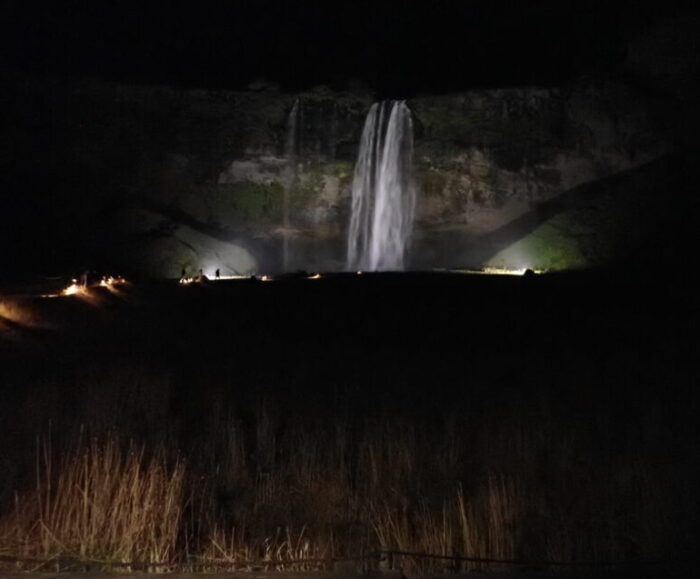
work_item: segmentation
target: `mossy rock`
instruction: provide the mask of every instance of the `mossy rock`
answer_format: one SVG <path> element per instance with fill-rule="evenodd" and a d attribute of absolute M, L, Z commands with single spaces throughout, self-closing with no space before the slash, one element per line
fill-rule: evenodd
<path fill-rule="evenodd" d="M 507 146 L 495 147 L 492 151 L 492 155 L 493 159 L 498 166 L 506 170 L 513 172 L 518 172 L 523 168 L 527 160 L 527 151 L 525 147 L 509 144 Z"/>
<path fill-rule="evenodd" d="M 464 111 L 460 100 L 453 97 L 434 97 L 430 98 L 421 98 L 409 103 L 414 114 L 416 137 L 420 139 L 431 140 L 468 142 L 472 140 L 472 135 L 478 128 L 482 121 L 481 117 L 478 112 Z"/>
<path fill-rule="evenodd" d="M 568 233 L 565 227 L 566 218 L 558 216 L 541 225 L 529 234 L 501 251 L 489 260 L 488 265 L 510 269 L 523 269 L 528 268 L 537 270 L 558 271 L 581 269 L 590 265 L 581 244 L 581 239 Z"/>
<path fill-rule="evenodd" d="M 449 181 L 449 177 L 444 171 L 431 170 L 427 170 L 420 173 L 418 180 L 420 184 L 421 192 L 428 197 L 438 197 L 442 196 Z"/>
<path fill-rule="evenodd" d="M 247 223 L 258 223 L 262 224 L 279 222 L 282 218 L 284 191 L 283 186 L 277 182 L 261 183 L 250 181 L 245 181 L 225 186 L 221 200 L 226 206 L 226 213 L 234 215 L 241 221 Z"/>
<path fill-rule="evenodd" d="M 343 161 L 337 161 L 335 162 L 310 164 L 306 166 L 292 187 L 290 199 L 293 208 L 302 209 L 306 205 L 312 202 L 323 194 L 324 189 L 327 177 L 337 177 L 340 189 L 350 186 L 352 182 L 354 171 L 354 163 Z"/>
<path fill-rule="evenodd" d="M 335 161 L 318 165 L 318 169 L 317 170 L 325 175 L 329 175 L 337 177 L 340 179 L 341 183 L 351 183 L 354 173 L 354 169 L 355 165 L 354 161 Z"/>
<path fill-rule="evenodd" d="M 645 219 L 629 208 L 634 206 L 634 200 L 616 198 L 611 195 L 605 195 L 588 204 L 581 204 L 551 218 L 530 233 L 489 260 L 490 264 L 516 269 L 527 267 L 546 270 L 569 270 L 602 266 L 633 251 L 641 243 L 645 226 Z"/>
<path fill-rule="evenodd" d="M 321 171 L 307 170 L 297 179 L 291 189 L 290 200 L 292 208 L 300 210 L 312 203 L 314 199 L 318 198 L 321 194 L 324 186 L 324 173 Z"/>

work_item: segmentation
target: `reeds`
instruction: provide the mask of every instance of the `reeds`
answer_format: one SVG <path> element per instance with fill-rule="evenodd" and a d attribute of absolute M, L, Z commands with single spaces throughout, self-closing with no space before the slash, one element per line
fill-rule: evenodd
<path fill-rule="evenodd" d="M 3 542 L 8 552 L 21 558 L 72 559 L 88 562 L 93 566 L 109 568 L 158 570 L 158 565 L 175 559 L 183 505 L 184 463 L 177 461 L 169 467 L 159 454 L 148 456 L 144 448 L 132 444 L 124 448 L 112 437 L 103 442 L 92 441 L 80 446 L 55 465 L 50 446 L 43 444 L 38 458 L 36 488 L 32 491 L 17 497 L 14 512 L 3 521 Z"/>
<path fill-rule="evenodd" d="M 614 452 L 598 453 L 595 445 L 600 435 L 571 429 L 547 416 L 547 410 L 500 409 L 501 417 L 451 414 L 439 418 L 393 416 L 382 410 L 360 418 L 349 413 L 317 417 L 286 413 L 268 401 L 249 414 L 219 411 L 189 438 L 180 438 L 165 427 L 142 429 L 140 443 L 121 443 L 125 436 L 105 435 L 109 423 L 96 428 L 100 436 L 86 443 L 63 437 L 59 445 L 40 444 L 33 488 L 18 489 L 14 505 L 0 517 L 0 539 L 5 555 L 86 561 L 101 568 L 167 570 L 166 562 L 201 571 L 254 569 L 307 571 L 326 568 L 330 560 L 363 557 L 367 566 L 379 551 L 398 551 L 477 559 L 465 561 L 397 556 L 393 562 L 409 574 L 455 572 L 510 568 L 478 559 L 523 560 L 556 564 L 579 561 L 619 562 L 674 555 L 675 538 L 684 532 L 681 493 L 693 492 L 684 484 L 684 471 L 654 468 L 646 455 L 625 442 L 614 442 Z"/>

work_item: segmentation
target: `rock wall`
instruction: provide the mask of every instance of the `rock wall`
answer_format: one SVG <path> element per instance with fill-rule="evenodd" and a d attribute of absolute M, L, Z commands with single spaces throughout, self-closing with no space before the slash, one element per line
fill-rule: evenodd
<path fill-rule="evenodd" d="M 248 92 L 204 91 L 91 83 L 61 89 L 51 98 L 62 146 L 61 162 L 80 178 L 77 206 L 87 213 L 86 229 L 99 227 L 121 249 L 110 258 L 157 275 L 178 276 L 182 268 L 244 274 L 280 270 L 282 237 L 290 236 L 290 269 L 343 270 L 351 184 L 361 129 L 373 96 L 362 93 L 334 93 L 322 87 L 302 94 L 286 94 L 263 86 Z M 638 187 L 635 171 L 668 152 L 669 142 L 655 108 L 644 95 L 620 81 L 585 79 L 567 89 L 525 88 L 473 91 L 461 94 L 416 96 L 407 102 L 415 118 L 415 178 L 419 194 L 414 238 L 410 258 L 411 267 L 473 267 L 493 262 L 504 266 L 561 269 L 599 264 L 635 249 L 653 213 L 645 202 L 619 192 L 628 189 L 625 174 Z M 298 101 L 297 136 L 291 156 L 288 143 L 289 113 Z M 289 203 L 289 228 L 282 227 L 285 195 Z M 623 220 L 612 223 L 602 216 L 612 214 Z M 618 179 L 612 187 L 607 179 L 617 174 Z"/>

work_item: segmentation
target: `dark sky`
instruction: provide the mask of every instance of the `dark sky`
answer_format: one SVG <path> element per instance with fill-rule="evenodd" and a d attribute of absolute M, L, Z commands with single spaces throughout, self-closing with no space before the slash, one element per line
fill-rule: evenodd
<path fill-rule="evenodd" d="M 552 0 L 459 0 L 406 1 L 276 0 L 230 0 L 226 2 L 104 2 L 92 0 L 62 0 L 53 3 L 5 2 L 1 15 L 4 70 L 12 76 L 34 75 L 64 78 L 95 77 L 124 82 L 160 83 L 213 88 L 242 88 L 258 78 L 277 82 L 290 91 L 324 83 L 339 88 L 354 79 L 385 93 L 406 93 L 521 84 L 558 84 L 592 66 L 599 69 L 624 59 L 625 40 L 635 28 L 662 16 L 666 8 L 657 3 L 655 9 L 627 0 L 612 2 Z"/>

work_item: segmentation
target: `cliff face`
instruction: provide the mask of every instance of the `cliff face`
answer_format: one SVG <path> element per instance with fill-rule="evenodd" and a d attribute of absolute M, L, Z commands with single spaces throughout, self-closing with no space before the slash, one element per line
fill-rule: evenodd
<path fill-rule="evenodd" d="M 362 126 L 373 98 L 363 93 L 334 93 L 322 88 L 302 94 L 283 94 L 268 86 L 250 92 L 190 91 L 166 88 L 91 84 L 64 89 L 52 97 L 53 112 L 62 121 L 52 129 L 60 134 L 62 167 L 74 176 L 70 201 L 84 213 L 86 226 L 107 233 L 120 249 L 114 258 L 157 275 L 177 276 L 182 269 L 244 273 L 280 270 L 282 237 L 289 236 L 290 269 L 325 270 L 344 268 L 352 177 Z M 565 90 L 536 88 L 489 90 L 439 96 L 417 96 L 407 102 L 414 115 L 415 143 L 414 165 L 418 196 L 415 229 L 409 262 L 415 268 L 477 266 L 489 263 L 512 267 L 567 268 L 603 263 L 634 250 L 653 215 L 647 202 L 632 190 L 643 190 L 645 165 L 665 154 L 669 145 L 650 102 L 628 86 L 617 82 L 588 80 Z M 290 112 L 297 101 L 296 136 L 290 140 Z M 282 227 L 285 195 L 289 204 L 289 227 Z"/>

